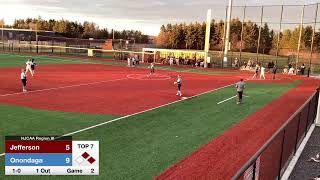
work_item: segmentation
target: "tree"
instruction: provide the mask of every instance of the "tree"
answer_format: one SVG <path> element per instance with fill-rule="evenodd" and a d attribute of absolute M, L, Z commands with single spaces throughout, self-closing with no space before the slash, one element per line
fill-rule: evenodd
<path fill-rule="evenodd" d="M 186 48 L 189 49 L 193 49 L 195 48 L 196 36 L 196 32 L 195 34 L 196 28 L 195 30 L 195 25 L 191 23 L 191 24 L 186 27 L 186 33 L 185 38 Z"/>
<path fill-rule="evenodd" d="M 300 31 L 300 26 L 299 26 L 295 28 L 294 29 L 291 34 L 291 37 L 289 41 L 289 48 L 293 49 L 297 49 L 299 41 Z M 302 36 L 301 39 L 303 40 L 304 37 L 303 36 L 304 32 L 303 31 L 304 31 L 302 27 Z M 301 44 L 303 44 L 302 42 Z"/>
<path fill-rule="evenodd" d="M 44 31 L 54 31 L 58 34 L 70 38 L 88 38 L 105 39 L 112 38 L 112 33 L 110 34 L 107 28 L 100 29 L 95 23 L 86 21 L 82 24 L 76 21 L 70 21 L 62 19 L 60 20 L 56 20 L 52 19 L 46 20 L 42 19 L 40 16 L 36 19 L 29 18 L 25 19 L 16 19 L 12 26 L 7 26 L 10 27 L 20 29 L 31 29 L 35 30 L 36 29 Z M 118 39 L 120 38 L 125 39 L 134 39 L 138 43 L 148 43 L 149 37 L 145 35 L 140 31 L 132 30 L 124 30 L 120 32 L 115 30 L 115 38 Z"/>
<path fill-rule="evenodd" d="M 280 47 L 282 48 L 286 48 L 284 49 L 290 48 L 290 42 L 289 44 L 292 34 L 291 30 L 287 29 L 282 33 L 281 32 Z"/>
<path fill-rule="evenodd" d="M 169 40 L 167 34 L 167 30 L 165 26 L 163 24 L 160 29 L 160 32 L 157 38 L 156 37 L 156 41 L 157 45 L 161 47 L 166 48 L 168 47 Z"/>
<path fill-rule="evenodd" d="M 256 50 L 258 39 L 259 34 L 259 30 L 258 25 L 250 21 L 244 24 L 244 28 L 243 37 L 245 50 L 249 51 L 250 52 L 255 52 Z"/>
<path fill-rule="evenodd" d="M 265 23 L 263 28 L 261 28 L 261 33 L 260 48 L 259 52 L 269 53 L 272 48 L 273 34 L 274 36 L 273 31 L 270 31 L 268 26 L 267 23 Z"/>
<path fill-rule="evenodd" d="M 313 32 L 312 26 L 306 26 L 304 29 L 304 33 L 303 40 L 305 49 L 306 48 L 311 48 L 311 44 Z"/>
<path fill-rule="evenodd" d="M 230 36 L 231 48 L 234 49 L 240 49 L 241 32 L 242 24 L 239 19 L 232 19 L 230 25 Z"/>

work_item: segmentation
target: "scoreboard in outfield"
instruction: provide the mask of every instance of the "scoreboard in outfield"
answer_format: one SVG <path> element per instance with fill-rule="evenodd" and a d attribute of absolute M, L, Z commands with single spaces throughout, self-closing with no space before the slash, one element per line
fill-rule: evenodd
<path fill-rule="evenodd" d="M 99 141 L 73 141 L 71 136 L 5 136 L 5 175 L 99 175 Z"/>

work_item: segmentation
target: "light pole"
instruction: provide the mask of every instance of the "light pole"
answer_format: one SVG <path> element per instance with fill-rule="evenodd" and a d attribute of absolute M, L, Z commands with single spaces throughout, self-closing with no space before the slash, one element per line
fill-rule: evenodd
<path fill-rule="evenodd" d="M 295 70 L 295 74 L 297 74 L 298 65 L 299 61 L 300 51 L 302 38 L 302 34 L 304 22 L 305 5 L 303 5 L 302 8 L 301 12 L 301 16 L 300 29 L 298 42 L 297 53 L 296 61 Z"/>
<path fill-rule="evenodd" d="M 3 51 L 4 49 L 4 20 L 2 18 L 2 41 Z"/>
<path fill-rule="evenodd" d="M 228 11 L 227 16 L 227 20 L 226 24 L 227 22 L 225 37 L 225 43 L 224 54 L 223 63 L 223 67 L 226 67 L 228 63 L 228 53 L 230 41 L 229 38 L 230 40 L 230 23 L 231 19 L 232 9 L 233 0 L 229 0 Z"/>
<path fill-rule="evenodd" d="M 311 41 L 310 51 L 309 64 L 307 75 L 309 77 L 311 72 L 311 68 L 313 55 L 314 41 L 315 36 L 316 26 L 318 15 L 319 3 L 317 3 L 316 7 L 316 11 L 314 21 L 312 36 Z"/>
<path fill-rule="evenodd" d="M 276 66 L 278 62 L 278 60 L 280 47 L 280 43 L 282 30 L 282 24 L 283 16 L 284 6 L 282 2 L 281 9 L 280 21 L 279 26 L 279 32 L 277 40 L 276 56 Z"/>
<path fill-rule="evenodd" d="M 35 26 L 36 40 L 36 51 L 37 55 L 39 51 L 38 40 L 38 24 L 37 26 L 38 22 L 37 21 Z"/>

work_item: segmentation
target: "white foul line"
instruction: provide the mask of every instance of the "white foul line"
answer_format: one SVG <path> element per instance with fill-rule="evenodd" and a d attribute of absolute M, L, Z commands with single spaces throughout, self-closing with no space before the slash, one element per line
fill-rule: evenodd
<path fill-rule="evenodd" d="M 218 105 L 230 100 L 238 96 L 236 95 L 234 96 L 233 96 L 229 98 L 224 100 L 217 103 Z"/>
<path fill-rule="evenodd" d="M 132 114 L 128 115 L 113 119 L 113 120 L 108 121 L 91 126 L 90 126 L 86 128 L 82 129 L 72 132 L 62 135 L 63 136 L 69 136 L 82 132 L 95 128 L 101 126 L 124 119 L 130 117 L 147 112 L 166 106 L 180 102 L 188 99 L 193 98 L 209 93 L 219 90 L 224 88 L 229 87 L 234 85 L 234 83 L 219 88 L 204 92 L 190 97 L 186 99 L 182 99 L 172 102 L 159 106 L 142 111 Z M 1 154 L 0 153 L 0 157 L 5 155 L 5 153 Z"/>
<path fill-rule="evenodd" d="M 37 90 L 24 92 L 13 93 L 9 94 L 4 94 L 0 95 L 0 97 L 12 96 L 14 95 L 27 94 L 31 93 L 47 91 L 54 90 L 69 88 L 82 86 L 86 86 L 91 85 L 104 83 L 117 81 L 129 79 L 127 78 L 119 78 L 121 79 L 116 79 L 105 81 L 101 81 L 89 83 L 86 83 L 74 85 L 66 86 L 51 88 Z"/>
<path fill-rule="evenodd" d="M 233 96 L 229 98 L 224 100 L 217 103 L 217 105 L 221 104 L 234 98 L 238 96 L 236 95 L 234 96 Z M 244 94 L 244 97 L 248 97 L 250 96 L 245 96 Z"/>

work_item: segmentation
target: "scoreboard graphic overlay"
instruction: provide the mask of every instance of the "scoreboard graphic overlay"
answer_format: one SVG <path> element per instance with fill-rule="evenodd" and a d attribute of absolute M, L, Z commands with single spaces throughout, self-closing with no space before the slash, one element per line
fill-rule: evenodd
<path fill-rule="evenodd" d="M 71 136 L 19 136 L 5 136 L 5 175 L 99 175 L 99 141 L 73 141 Z"/>

